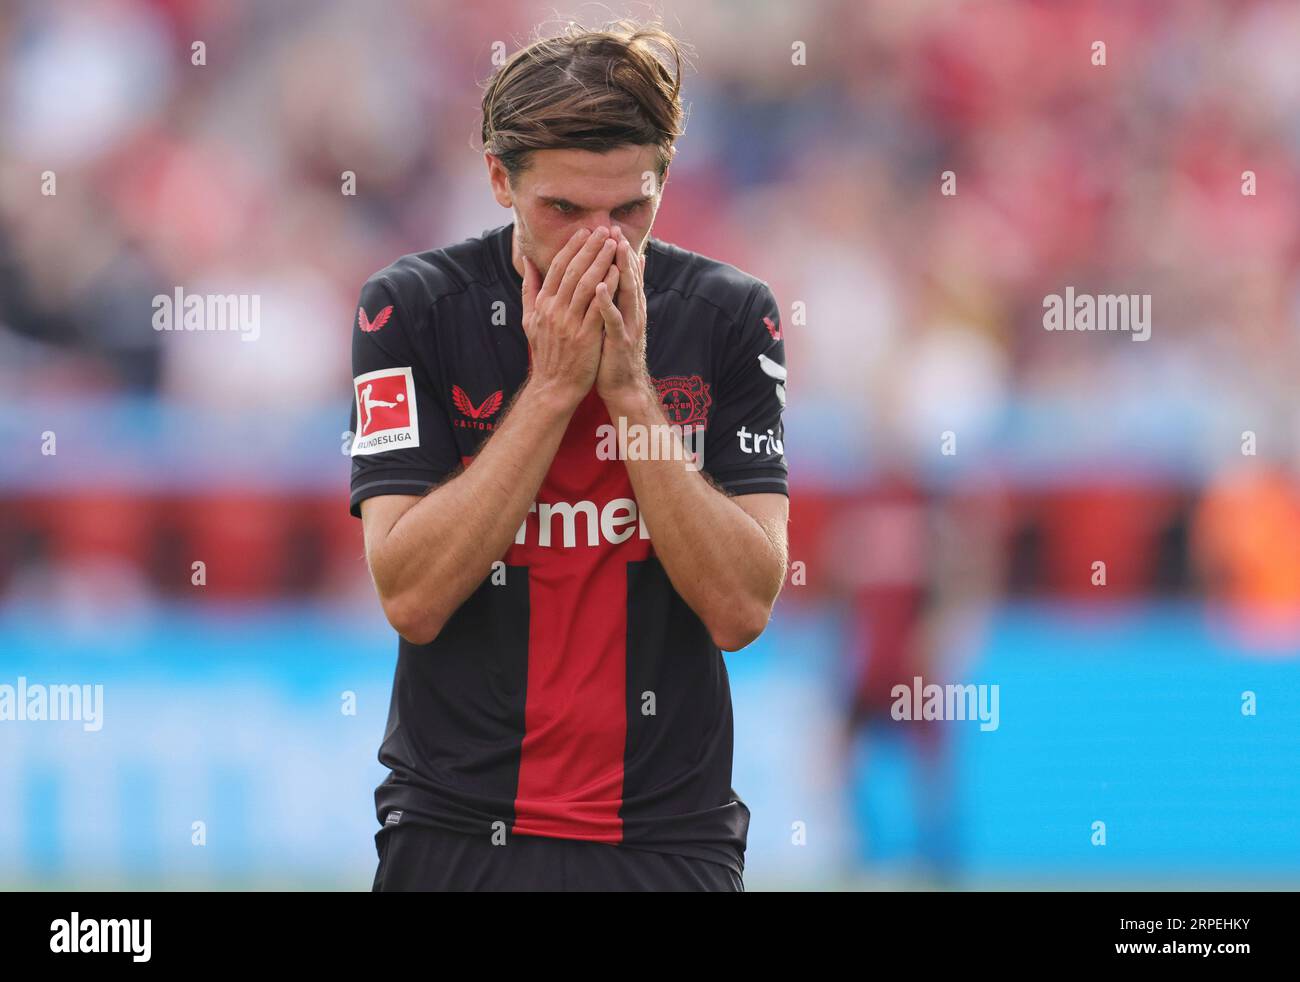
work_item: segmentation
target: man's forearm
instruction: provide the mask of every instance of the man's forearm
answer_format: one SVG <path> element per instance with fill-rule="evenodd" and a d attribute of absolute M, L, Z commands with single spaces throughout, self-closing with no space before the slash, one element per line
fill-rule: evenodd
<path fill-rule="evenodd" d="M 492 563 L 503 557 L 528 513 L 562 439 L 574 407 L 546 388 L 525 383 L 497 430 L 485 442 L 469 467 L 416 502 L 393 525 L 372 564 L 377 588 L 388 605 L 400 611 L 408 639 L 423 644 L 436 636 L 445 622 L 490 573 Z"/>
<path fill-rule="evenodd" d="M 730 651 L 744 646 L 755 638 L 766 623 L 785 576 L 786 557 L 767 531 L 734 501 L 709 483 L 702 473 L 686 466 L 684 444 L 675 428 L 671 432 L 674 459 L 625 460 L 640 512 L 643 516 L 656 554 L 674 587 L 705 624 L 718 646 Z M 612 419 L 625 418 L 629 427 L 646 426 L 648 433 L 663 432 L 649 427 L 668 426 L 658 395 L 648 385 L 606 403 Z"/>

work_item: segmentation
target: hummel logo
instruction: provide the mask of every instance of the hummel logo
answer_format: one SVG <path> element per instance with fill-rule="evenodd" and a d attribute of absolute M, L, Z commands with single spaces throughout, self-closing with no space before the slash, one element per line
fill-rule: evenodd
<path fill-rule="evenodd" d="M 503 391 L 499 390 L 486 398 L 477 408 L 466 392 L 457 385 L 452 385 L 452 401 L 458 411 L 472 422 L 461 420 L 455 421 L 458 426 L 477 429 L 493 430 L 496 424 L 485 422 L 498 412 L 503 402 Z"/>
<path fill-rule="evenodd" d="M 620 545 L 635 536 L 640 540 L 649 540 L 651 536 L 634 498 L 615 498 L 600 506 L 590 500 L 574 502 L 533 502 L 515 537 L 515 545 L 536 545 L 543 548 L 580 548 L 583 541 L 587 547 L 598 547 L 604 544 Z M 578 517 L 583 518 L 580 536 Z"/>
<path fill-rule="evenodd" d="M 373 322 L 369 320 L 363 307 L 358 308 L 358 325 L 363 332 L 370 333 L 380 330 L 390 318 L 393 312 L 393 306 L 389 305 L 383 308 L 375 318 Z"/>

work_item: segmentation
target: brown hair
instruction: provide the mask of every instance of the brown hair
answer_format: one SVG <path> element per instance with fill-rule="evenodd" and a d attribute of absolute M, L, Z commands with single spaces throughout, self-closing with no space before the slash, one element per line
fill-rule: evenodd
<path fill-rule="evenodd" d="M 594 31 L 571 22 L 561 33 L 536 40 L 514 54 L 489 80 L 482 101 L 482 149 L 498 157 L 513 181 L 528 166 L 531 150 L 569 148 L 605 152 L 623 144 L 658 146 L 658 175 L 662 179 L 674 152 L 673 143 L 682 134 L 684 116 L 681 101 L 682 45 L 661 26 L 620 19 Z"/>

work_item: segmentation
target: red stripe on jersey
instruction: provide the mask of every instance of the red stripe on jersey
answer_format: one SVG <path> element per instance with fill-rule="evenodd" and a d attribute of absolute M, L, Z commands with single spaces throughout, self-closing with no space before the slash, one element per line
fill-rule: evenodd
<path fill-rule="evenodd" d="M 652 545 L 627 520 L 628 510 L 619 511 L 613 539 L 632 533 L 620 543 L 601 533 L 601 516 L 611 501 L 634 498 L 624 462 L 597 458 L 598 427 L 612 422 L 594 388 L 576 410 L 537 497 L 538 509 L 527 516 L 524 543 L 510 546 L 504 562 L 529 568 L 529 643 L 525 716 L 513 829 L 515 833 L 608 842 L 622 841 L 621 819 L 626 733 L 626 688 L 628 563 L 649 557 Z M 566 511 L 558 517 L 547 509 L 548 529 L 541 528 L 542 505 L 563 503 Z M 583 502 L 580 512 L 567 507 Z"/>

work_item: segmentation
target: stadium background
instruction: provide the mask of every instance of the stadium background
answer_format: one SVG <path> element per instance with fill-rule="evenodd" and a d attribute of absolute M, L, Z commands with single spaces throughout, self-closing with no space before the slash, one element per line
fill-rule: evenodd
<path fill-rule="evenodd" d="M 768 279 L 786 313 L 793 554 L 805 581 L 787 586 L 768 633 L 729 658 L 737 720 L 735 786 L 752 808 L 748 887 L 1295 886 L 1300 880 L 1300 549 L 1295 384 L 1300 343 L 1300 8 L 1295 2 L 1068 3 L 952 2 L 732 3 L 704 0 L 659 8 L 696 53 L 684 84 L 690 113 L 655 234 Z M 510 219 L 491 200 L 472 138 L 495 41 L 511 51 L 556 10 L 538 3 L 48 0 L 0 6 L 0 681 L 105 685 L 105 726 L 92 734 L 76 723 L 0 722 L 0 886 L 367 888 L 374 868 L 372 791 L 396 650 L 364 570 L 359 525 L 346 514 L 349 333 L 359 284 L 397 255 L 459 240 Z M 1043 331 L 1042 299 L 1064 290 L 1152 295 L 1152 339 Z M 891 679 L 999 685 L 1000 724 L 889 722 Z M 261 296 L 260 338 L 153 331 L 151 298 L 184 291 Z M 585 6 L 563 11 L 589 23 L 648 8 Z M 942 171 L 956 172 L 957 195 L 939 194 Z M 342 171 L 357 173 L 356 197 L 340 194 Z M 1258 195 L 1241 194 L 1243 170 L 1257 174 Z M 193 821 L 207 823 L 207 845 L 191 845 Z M 40 194 L 43 171 L 57 174 L 57 195 Z M 207 563 L 206 586 L 191 585 L 193 561 Z M 190 64 L 192 41 L 206 43 L 206 65 Z"/>

